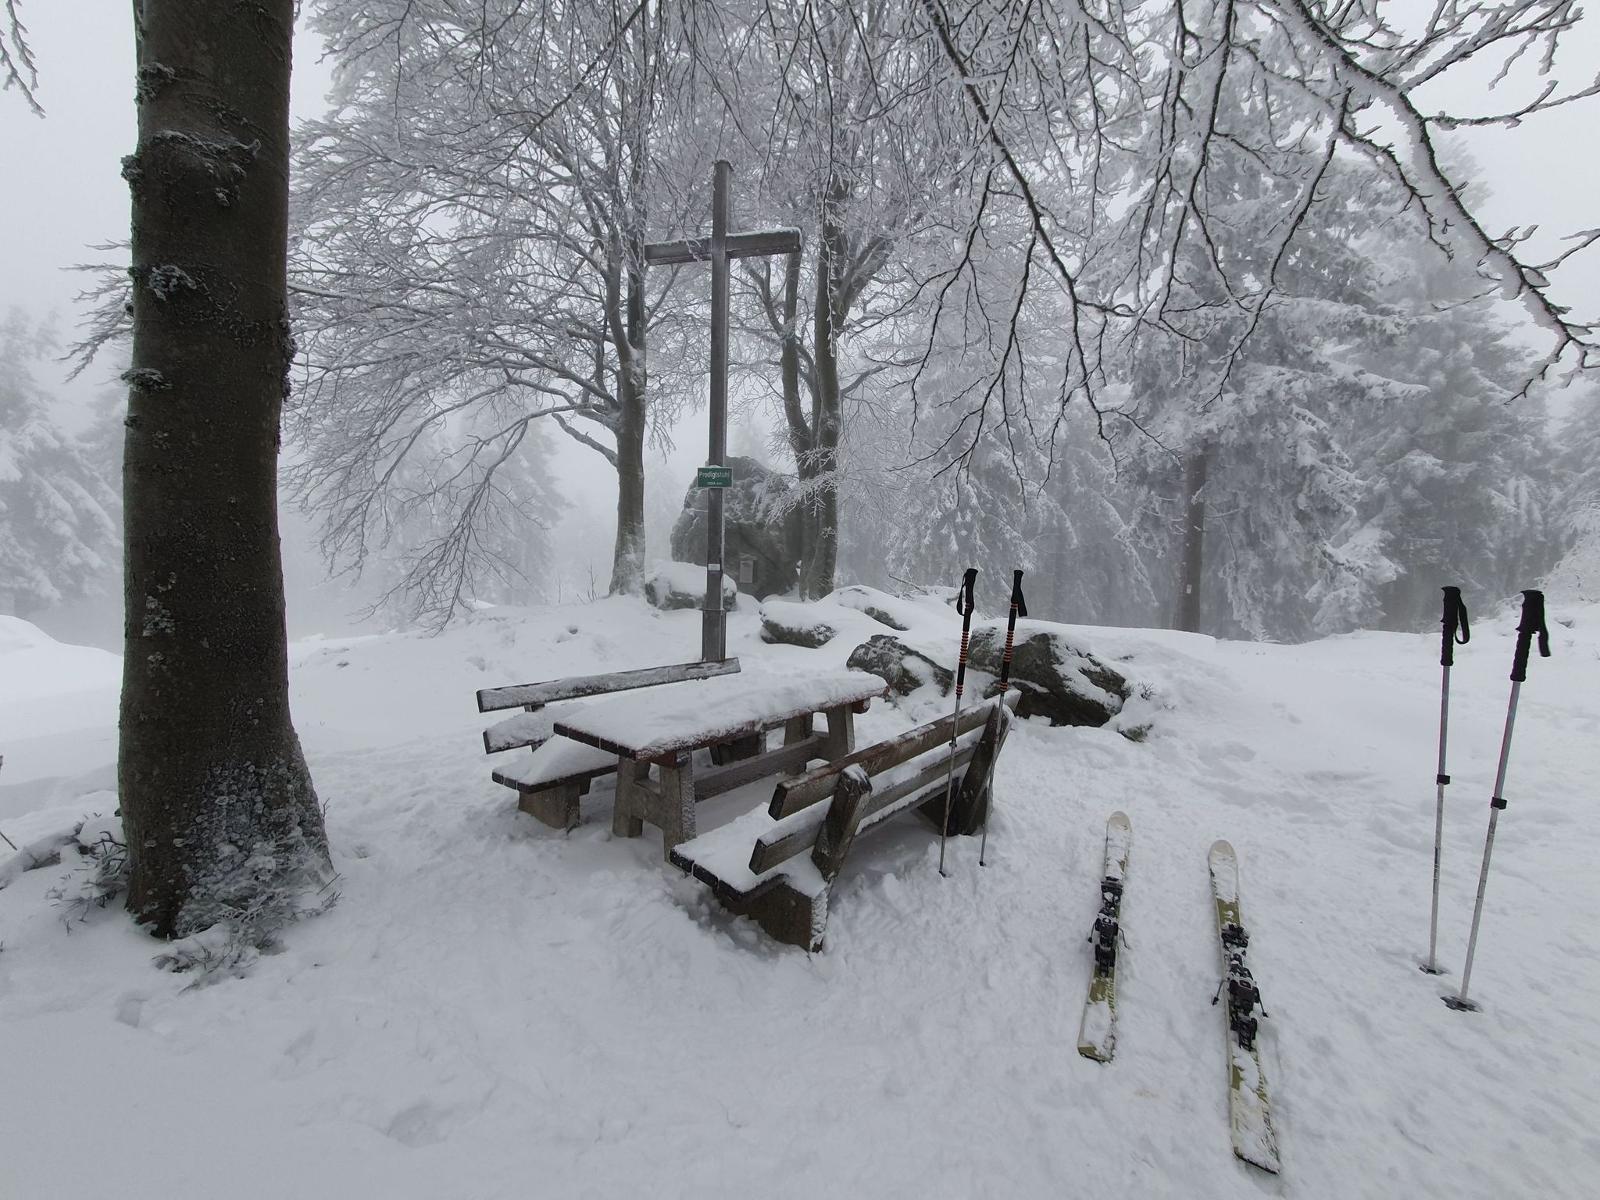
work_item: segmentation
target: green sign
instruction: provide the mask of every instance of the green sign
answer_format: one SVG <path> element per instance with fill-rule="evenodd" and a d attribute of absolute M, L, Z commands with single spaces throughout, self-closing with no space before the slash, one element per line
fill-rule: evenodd
<path fill-rule="evenodd" d="M 712 465 L 702 466 L 697 469 L 696 484 L 697 488 L 728 488 L 732 486 L 732 467 Z"/>

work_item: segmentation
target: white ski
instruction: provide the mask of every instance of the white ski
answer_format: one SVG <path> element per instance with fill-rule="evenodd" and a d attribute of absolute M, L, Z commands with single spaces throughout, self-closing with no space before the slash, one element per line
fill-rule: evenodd
<path fill-rule="evenodd" d="M 1082 1018 L 1078 1048 L 1081 1055 L 1102 1062 L 1110 1061 L 1115 1049 L 1116 985 L 1116 962 L 1120 936 L 1120 907 L 1131 845 L 1131 826 L 1126 815 L 1119 811 L 1107 818 L 1103 876 L 1101 884 L 1102 902 L 1089 939 L 1094 946 L 1094 968 Z"/>
<path fill-rule="evenodd" d="M 1223 971 L 1218 997 L 1226 1000 L 1229 1104 L 1233 1148 L 1237 1157 L 1271 1173 L 1278 1173 L 1280 1165 L 1275 1133 L 1271 1121 L 1267 1087 L 1256 1042 L 1257 1010 L 1261 1008 L 1260 994 L 1245 962 L 1248 939 L 1242 920 L 1237 857 L 1229 842 L 1219 840 L 1210 848 L 1209 861 Z"/>

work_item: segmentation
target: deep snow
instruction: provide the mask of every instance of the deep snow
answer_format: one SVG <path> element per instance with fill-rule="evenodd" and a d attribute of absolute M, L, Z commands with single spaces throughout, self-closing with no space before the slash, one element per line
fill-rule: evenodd
<path fill-rule="evenodd" d="M 239 978 L 200 988 L 150 965 L 156 948 L 113 907 L 78 923 L 46 898 L 70 868 L 31 870 L 0 892 L 0 1196 L 48 1197 L 104 1186 L 124 1197 L 873 1196 L 900 1197 L 1590 1197 L 1600 1192 L 1600 813 L 1600 606 L 1551 605 L 1554 659 L 1534 661 L 1524 693 L 1472 990 L 1483 1013 L 1451 1013 L 1416 964 L 1426 950 L 1438 676 L 1436 635 L 1357 634 L 1298 647 L 1227 643 L 1172 633 L 1080 628 L 1077 637 L 1151 689 L 1148 740 L 1019 722 L 1001 758 L 987 869 L 972 838 L 951 843 L 952 878 L 936 874 L 937 839 L 905 817 L 860 842 L 837 885 L 824 953 L 781 950 L 661 863 L 657 838 L 612 839 L 607 785 L 597 784 L 579 828 L 565 837 L 516 812 L 514 794 L 490 782 L 472 693 L 485 686 L 686 660 L 698 643 L 699 615 L 610 600 L 528 612 L 492 609 L 440 637 L 397 635 L 302 642 L 294 646 L 294 711 L 328 815 L 343 899 Z M 116 661 L 18 636 L 0 646 L 0 827 L 17 843 L 112 803 Z M 1235 1161 L 1229 1148 L 1223 1031 L 1206 850 L 1220 836 L 1238 849 L 1252 965 L 1271 1013 L 1260 1041 L 1284 1163 L 1277 1180 Z M 1440 959 L 1460 968 L 1506 697 L 1512 620 L 1483 620 L 1456 665 Z M 1115 1062 L 1101 1066 L 1076 1053 L 1107 812 L 1118 807 L 1133 820 Z M 730 617 L 730 652 L 769 671 L 842 666 L 855 627 L 818 651 L 761 644 L 750 612 Z M 858 723 L 862 738 L 880 737 L 943 710 L 921 693 L 902 710 L 879 702 Z M 736 815 L 735 795 L 702 805 L 703 828 Z"/>

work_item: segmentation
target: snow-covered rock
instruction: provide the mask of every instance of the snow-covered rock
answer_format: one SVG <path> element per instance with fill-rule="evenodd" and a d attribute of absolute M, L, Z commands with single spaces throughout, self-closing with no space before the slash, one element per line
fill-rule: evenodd
<path fill-rule="evenodd" d="M 644 596 L 653 607 L 666 610 L 700 608 L 705 594 L 706 573 L 703 566 L 677 562 L 662 562 L 655 565 L 644 580 Z M 737 607 L 738 589 L 733 580 L 725 573 L 723 577 L 724 608 L 730 611 Z"/>
<path fill-rule="evenodd" d="M 909 646 L 893 635 L 877 634 L 855 648 L 847 660 L 848 667 L 866 671 L 883 678 L 896 694 L 905 696 L 929 684 L 935 685 L 941 694 L 948 693 L 954 685 L 953 669 L 942 665 L 926 654 Z"/>
<path fill-rule="evenodd" d="M 732 486 L 724 490 L 724 560 L 730 575 L 737 575 L 742 556 L 751 559 L 751 576 L 743 589 L 759 598 L 790 591 L 796 583 L 800 556 L 799 510 L 787 500 L 792 486 L 786 477 L 749 458 L 733 457 L 726 460 L 733 477 Z M 674 559 L 691 563 L 704 557 L 706 546 L 707 497 L 710 491 L 690 485 L 670 536 L 670 547 Z"/>
<path fill-rule="evenodd" d="M 831 641 L 837 634 L 837 624 L 826 619 L 822 612 L 822 606 L 787 601 L 767 600 L 761 606 L 761 640 L 770 644 L 786 644 L 809 648 L 817 648 Z"/>
<path fill-rule="evenodd" d="M 914 603 L 864 585 L 850 585 L 836 590 L 825 599 L 830 602 L 860 611 L 882 624 L 898 632 L 906 632 L 928 616 L 926 610 Z"/>
<path fill-rule="evenodd" d="M 1018 710 L 1020 717 L 1043 715 L 1054 725 L 1102 726 L 1118 714 L 1132 691 L 1125 676 L 1067 638 L 1066 630 L 1049 622 L 1025 620 L 1017 623 L 1010 680 L 1023 694 Z M 1001 670 L 1006 628 L 1004 620 L 982 624 L 972 632 L 968 657 L 971 667 L 997 676 Z"/>

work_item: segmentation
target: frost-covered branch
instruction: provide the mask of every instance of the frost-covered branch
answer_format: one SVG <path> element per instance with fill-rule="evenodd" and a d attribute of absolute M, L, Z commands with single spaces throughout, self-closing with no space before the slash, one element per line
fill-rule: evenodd
<path fill-rule="evenodd" d="M 29 45 L 27 31 L 21 20 L 18 0 L 4 0 L 3 22 L 0 22 L 0 90 L 17 89 L 32 112 L 39 117 L 44 117 L 44 110 L 37 98 L 38 76 L 36 61 Z"/>

